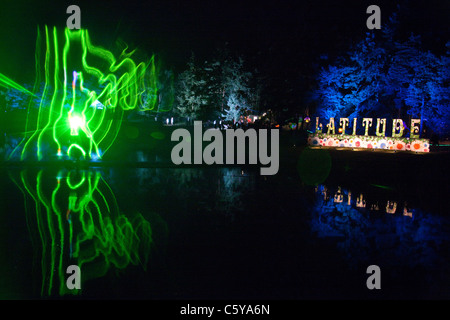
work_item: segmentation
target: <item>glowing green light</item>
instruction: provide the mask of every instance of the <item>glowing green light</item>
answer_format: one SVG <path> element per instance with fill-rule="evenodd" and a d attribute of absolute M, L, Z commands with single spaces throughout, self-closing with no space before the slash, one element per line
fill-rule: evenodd
<path fill-rule="evenodd" d="M 124 113 L 129 110 L 165 112 L 170 110 L 174 101 L 173 84 L 173 73 L 163 72 L 163 82 L 159 83 L 160 66 L 156 64 L 154 55 L 146 62 L 136 63 L 132 58 L 135 50 L 129 51 L 127 46 L 117 58 L 113 53 L 92 43 L 87 30 L 71 30 L 66 28 L 63 33 L 45 26 L 43 30 L 37 29 L 35 60 L 35 79 L 32 92 L 0 73 L 0 86 L 17 90 L 30 95 L 28 105 L 22 138 L 9 155 L 7 159 L 18 158 L 22 160 L 42 160 L 56 155 L 60 158 L 67 156 L 71 159 L 71 153 L 67 150 L 75 144 L 82 154 L 84 158 L 98 160 L 105 154 L 113 144 L 119 133 Z M 158 91 L 164 88 L 163 95 Z M 43 90 L 39 91 L 43 83 Z"/>
<path fill-rule="evenodd" d="M 154 109 L 158 103 L 156 69 L 153 56 L 148 63 L 136 63 L 131 57 L 133 52 L 127 53 L 123 51 L 119 58 L 114 57 L 112 52 L 92 44 L 87 30 L 70 30 L 66 28 L 63 35 L 58 33 L 56 28 L 45 27 L 42 38 L 39 30 L 36 43 L 36 84 L 44 83 L 44 88 L 39 97 L 38 105 L 31 103 L 28 107 L 26 129 L 23 139 L 10 155 L 9 159 L 21 149 L 20 160 L 33 159 L 41 160 L 52 155 L 72 157 L 70 150 L 80 150 L 82 157 L 99 159 L 111 147 L 119 132 L 125 111 L 139 108 L 142 111 Z M 0 76 L 0 85 L 7 85 L 26 92 L 26 89 L 21 87 L 8 78 Z M 141 98 L 146 91 L 146 99 Z M 35 85 L 35 93 L 39 86 Z"/>
<path fill-rule="evenodd" d="M 1 87 L 10 88 L 14 89 L 27 94 L 30 95 L 35 96 L 33 93 L 26 89 L 22 86 L 15 82 L 11 79 L 4 75 L 0 73 L 0 85 Z"/>
<path fill-rule="evenodd" d="M 86 153 L 82 147 L 77 144 L 71 144 L 68 149 L 67 152 L 68 157 L 71 158 L 77 158 L 72 156 L 71 152 L 75 147 L 75 150 L 79 150 L 83 156 L 84 159 L 86 157 Z"/>
<path fill-rule="evenodd" d="M 71 135 L 78 135 L 78 129 L 83 128 L 84 128 L 85 124 L 85 122 L 83 118 L 79 116 L 73 116 L 69 115 L 69 122 L 71 130 Z"/>

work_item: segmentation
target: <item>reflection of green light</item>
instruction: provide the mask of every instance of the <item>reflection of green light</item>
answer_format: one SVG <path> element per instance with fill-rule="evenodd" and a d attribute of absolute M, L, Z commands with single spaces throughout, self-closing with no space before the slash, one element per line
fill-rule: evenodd
<path fill-rule="evenodd" d="M 80 181 L 76 183 L 75 172 L 66 172 L 66 179 L 62 179 L 65 174 L 61 171 L 56 175 L 46 176 L 42 169 L 35 176 L 35 183 L 30 183 L 30 174 L 24 169 L 20 174 L 20 183 L 14 181 L 24 194 L 27 213 L 27 222 L 31 235 L 37 230 L 41 243 L 42 256 L 41 261 L 42 280 L 41 295 L 53 295 L 55 286 L 58 286 L 58 295 L 79 294 L 80 290 L 69 290 L 66 286 L 66 270 L 68 265 L 75 264 L 79 266 L 82 272 L 82 282 L 103 276 L 112 265 L 122 269 L 127 267 L 130 263 L 136 265 L 141 264 L 145 270 L 147 264 L 152 240 L 151 224 L 138 213 L 132 219 L 120 213 L 115 197 L 111 189 L 102 178 L 99 172 L 82 171 Z M 30 197 L 35 206 L 28 206 Z M 31 225 L 36 222 L 36 227 Z"/>
<path fill-rule="evenodd" d="M 327 150 L 314 150 L 309 148 L 305 148 L 301 153 L 297 165 L 297 169 L 301 179 L 305 184 L 314 186 L 322 183 L 326 180 L 329 175 L 331 171 L 332 163 L 331 156 Z"/>
<path fill-rule="evenodd" d="M 156 132 L 152 132 L 151 135 L 154 139 L 160 140 L 164 139 L 165 136 L 164 133 L 157 131 Z"/>
<path fill-rule="evenodd" d="M 384 189 L 389 190 L 393 190 L 393 188 L 388 186 L 379 185 L 375 184 L 370 184 L 373 186 Z"/>
<path fill-rule="evenodd" d="M 82 177 L 78 184 L 73 185 L 71 181 L 71 177 L 73 172 L 71 170 L 67 176 L 67 181 L 66 179 L 67 185 L 68 185 L 70 189 L 74 190 L 79 188 L 85 181 L 85 173 L 83 170 L 82 175 Z M 69 208 L 72 210 L 73 210 L 73 208 Z"/>

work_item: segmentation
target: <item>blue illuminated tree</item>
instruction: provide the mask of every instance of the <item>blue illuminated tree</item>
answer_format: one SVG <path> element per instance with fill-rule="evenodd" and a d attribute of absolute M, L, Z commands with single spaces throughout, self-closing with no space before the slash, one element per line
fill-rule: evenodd
<path fill-rule="evenodd" d="M 384 85 L 386 80 L 383 75 L 383 70 L 386 64 L 386 58 L 385 49 L 376 46 L 373 34 L 368 33 L 365 39 L 356 45 L 354 49 L 348 52 L 346 56 L 339 58 L 336 64 L 322 69 L 318 78 L 318 86 L 314 93 L 313 98 L 318 101 L 319 107 L 318 112 L 320 116 L 327 118 L 334 117 L 357 117 L 361 114 L 367 115 L 373 112 L 379 108 L 378 100 L 380 89 Z"/>
<path fill-rule="evenodd" d="M 391 95 L 395 106 L 398 110 L 402 109 L 406 109 L 407 114 L 415 118 L 421 118 L 430 127 L 436 132 L 442 134 L 446 132 L 445 123 L 450 123 L 450 118 L 448 113 L 450 92 L 448 87 L 449 79 L 449 68 L 448 57 L 445 56 L 439 57 L 428 51 L 423 51 L 420 37 L 412 35 L 406 42 L 396 42 L 395 47 L 387 75 L 387 81 L 384 95 Z"/>
<path fill-rule="evenodd" d="M 332 117 L 381 117 L 394 118 L 407 116 L 421 119 L 433 131 L 440 134 L 449 133 L 450 116 L 449 111 L 450 107 L 449 100 L 450 95 L 449 86 L 450 69 L 448 56 L 437 56 L 431 52 L 424 50 L 420 37 L 413 34 L 406 40 L 396 39 L 395 35 L 398 22 L 394 14 L 380 33 L 376 38 L 375 33 L 367 33 L 366 37 L 332 64 L 323 68 L 318 75 L 316 88 L 311 96 L 318 106 L 316 111 L 317 115 L 328 119 Z"/>

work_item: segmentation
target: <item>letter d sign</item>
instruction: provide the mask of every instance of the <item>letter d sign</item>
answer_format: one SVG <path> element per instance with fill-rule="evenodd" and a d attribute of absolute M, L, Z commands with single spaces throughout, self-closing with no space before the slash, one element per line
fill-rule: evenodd
<path fill-rule="evenodd" d="M 76 265 L 69 265 L 66 271 L 67 274 L 72 274 L 68 278 L 66 282 L 67 288 L 71 290 L 76 289 L 81 289 L 81 273 L 80 268 Z"/>

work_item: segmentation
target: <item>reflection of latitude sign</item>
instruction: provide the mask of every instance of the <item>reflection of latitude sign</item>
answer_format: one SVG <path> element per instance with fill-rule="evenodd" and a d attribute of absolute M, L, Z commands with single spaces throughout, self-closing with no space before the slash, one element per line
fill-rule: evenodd
<path fill-rule="evenodd" d="M 319 117 L 316 117 L 316 128 L 315 133 L 310 134 L 308 140 L 308 144 L 313 146 L 328 147 L 341 147 L 358 148 L 381 149 L 401 151 L 429 152 L 429 139 L 421 139 L 419 134 L 420 128 L 420 119 L 411 119 L 410 126 L 410 132 L 409 137 L 403 137 L 405 127 L 403 119 L 392 119 L 392 133 L 390 137 L 386 137 L 386 126 L 387 122 L 385 118 L 377 118 L 375 136 L 369 136 L 369 128 L 372 127 L 373 118 L 362 118 L 362 125 L 365 129 L 364 135 L 356 135 L 357 125 L 357 118 L 353 118 L 353 126 L 351 135 L 346 133 L 346 129 L 350 123 L 348 118 L 340 118 L 338 130 L 336 127 L 334 118 L 330 118 L 329 122 L 326 126 L 326 133 L 323 126 L 319 121 Z"/>

